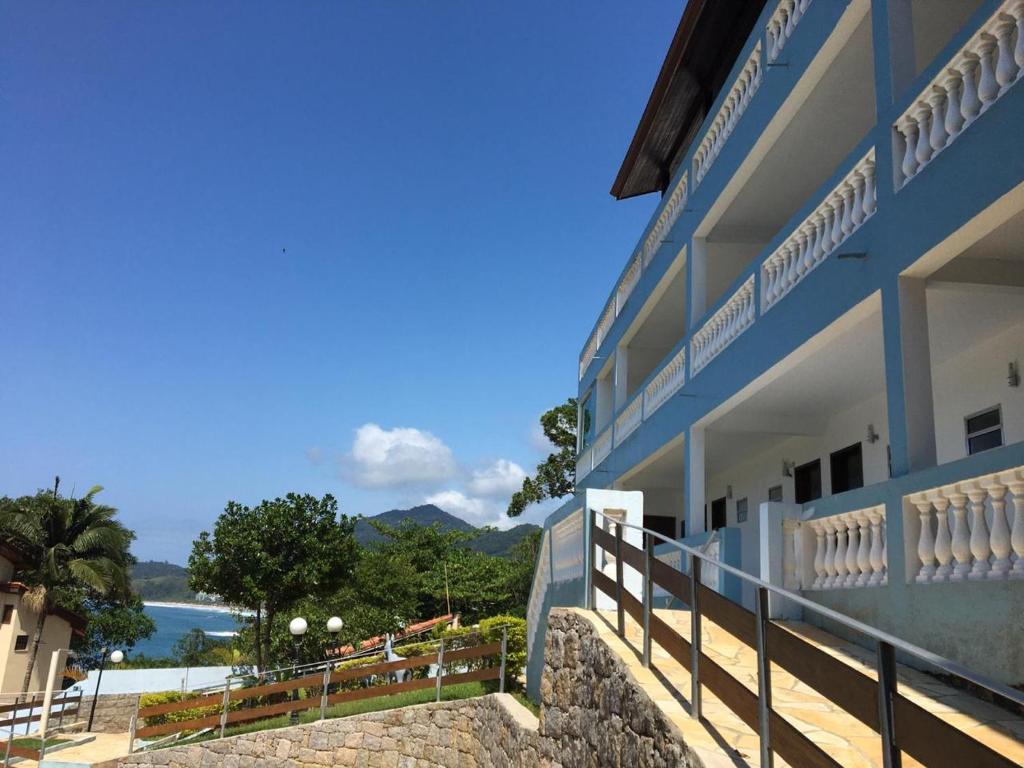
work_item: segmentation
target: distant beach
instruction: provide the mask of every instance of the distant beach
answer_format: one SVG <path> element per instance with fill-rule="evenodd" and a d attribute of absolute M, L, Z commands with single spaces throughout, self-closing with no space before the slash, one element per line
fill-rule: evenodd
<path fill-rule="evenodd" d="M 144 601 L 144 612 L 156 623 L 156 632 L 149 638 L 139 643 L 129 653 L 129 657 L 144 653 L 148 657 L 167 657 L 173 654 L 175 642 L 194 629 L 201 629 L 208 637 L 225 638 L 235 635 L 240 628 L 239 615 L 246 615 L 249 611 L 239 611 L 227 605 L 176 602 Z"/>
<path fill-rule="evenodd" d="M 156 608 L 173 608 L 208 611 L 233 614 L 237 614 L 243 616 L 251 616 L 253 612 L 249 610 L 237 608 L 226 604 L 208 603 L 172 602 L 150 601 L 143 601 L 144 606 Z"/>

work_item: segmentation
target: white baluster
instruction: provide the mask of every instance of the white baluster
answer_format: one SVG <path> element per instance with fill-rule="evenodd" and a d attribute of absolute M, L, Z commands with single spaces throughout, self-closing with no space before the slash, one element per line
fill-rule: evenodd
<path fill-rule="evenodd" d="M 1008 10 L 1015 20 L 1016 28 L 1016 43 L 1014 51 L 1014 60 L 1018 67 L 1018 79 L 1024 74 L 1024 0 L 1015 0 L 1010 6 Z"/>
<path fill-rule="evenodd" d="M 856 585 L 859 575 L 858 561 L 859 543 L 858 539 L 859 523 L 855 515 L 849 512 L 845 518 L 848 536 L 846 558 L 847 575 L 844 584 L 845 587 L 850 588 Z"/>
<path fill-rule="evenodd" d="M 846 578 L 848 572 L 846 559 L 847 551 L 847 527 L 843 517 L 838 517 L 835 522 L 835 526 L 837 541 L 834 559 L 834 566 L 836 574 L 832 586 L 835 588 L 840 588 L 844 586 Z"/>
<path fill-rule="evenodd" d="M 1010 482 L 1009 487 L 1012 494 L 1015 512 L 1011 533 L 1011 545 L 1016 556 L 1013 568 L 1009 576 L 1014 579 L 1024 579 L 1024 475 L 1018 475 L 1019 479 L 1014 479 Z"/>
<path fill-rule="evenodd" d="M 887 552 L 887 532 L 885 526 L 885 516 L 883 512 L 882 519 L 882 537 L 883 541 L 882 548 L 883 570 L 881 585 L 886 585 L 888 581 Z"/>
<path fill-rule="evenodd" d="M 993 64 L 993 54 L 996 43 L 995 37 L 987 33 L 982 33 L 976 51 L 979 58 L 980 72 L 978 86 L 978 96 L 981 100 L 983 111 L 999 96 L 999 85 L 996 79 Z"/>
<path fill-rule="evenodd" d="M 863 187 L 864 177 L 856 170 L 851 176 L 854 193 L 851 214 L 854 229 L 858 228 L 864 222 L 863 199 Z"/>
<path fill-rule="evenodd" d="M 995 78 L 1002 92 L 1016 80 L 1019 68 L 1014 59 L 1014 53 L 1012 49 L 1012 38 L 1015 25 L 1014 19 L 1009 16 L 1001 16 L 995 27 L 995 34 L 997 46 L 997 60 L 995 70 Z"/>
<path fill-rule="evenodd" d="M 962 76 L 959 70 L 952 68 L 948 68 L 943 78 L 942 85 L 946 94 L 946 111 L 944 121 L 944 128 L 948 138 L 946 142 L 950 141 L 958 135 L 964 124 L 964 118 L 961 112 L 960 93 Z"/>
<path fill-rule="evenodd" d="M 954 525 L 952 539 L 952 552 L 956 562 L 949 581 L 964 581 L 971 569 L 971 559 L 970 534 L 966 517 L 966 495 L 955 490 L 944 494 L 953 506 L 954 518 Z"/>
<path fill-rule="evenodd" d="M 936 570 L 934 563 L 935 545 L 931 527 L 931 513 L 932 503 L 926 499 L 919 499 L 912 502 L 917 508 L 920 520 L 920 530 L 917 553 L 921 562 L 921 566 L 915 579 L 917 583 L 925 584 L 930 582 Z"/>
<path fill-rule="evenodd" d="M 989 557 L 991 553 L 990 544 L 990 536 L 985 516 L 985 500 L 988 492 L 976 485 L 972 485 L 965 490 L 971 503 L 971 525 L 970 548 L 973 559 L 972 571 L 968 574 L 968 579 L 977 580 L 986 578 L 991 566 L 989 562 Z"/>
<path fill-rule="evenodd" d="M 961 113 L 965 120 L 965 124 L 970 122 L 977 117 L 981 109 L 982 103 L 978 95 L 976 76 L 978 61 L 977 56 L 969 52 L 964 52 L 964 58 L 956 65 L 962 74 L 963 90 L 961 100 Z"/>
<path fill-rule="evenodd" d="M 786 23 L 784 36 L 787 40 L 792 36 L 796 22 L 795 12 L 796 14 L 796 3 L 792 0 L 785 0 L 786 10 Z"/>
<path fill-rule="evenodd" d="M 1007 487 L 997 481 L 988 483 L 984 486 L 988 492 L 993 512 L 990 534 L 990 547 L 995 559 L 987 576 L 991 579 L 1001 579 L 1006 578 L 1012 566 L 1010 558 L 1011 550 L 1010 533 L 1005 514 L 1005 495 L 1007 491 Z"/>
<path fill-rule="evenodd" d="M 834 211 L 834 217 L 832 230 L 830 235 L 830 239 L 833 245 L 833 249 L 841 244 L 845 238 L 842 231 L 843 203 L 842 195 L 838 193 L 834 193 L 830 200 L 830 204 Z"/>
<path fill-rule="evenodd" d="M 937 525 L 935 541 L 935 554 L 939 564 L 932 578 L 932 582 L 941 582 L 948 581 L 953 570 L 952 561 L 953 556 L 952 545 L 948 516 L 949 500 L 940 494 L 931 499 L 937 514 Z"/>
<path fill-rule="evenodd" d="M 929 142 L 933 153 L 942 149 L 947 144 L 947 136 L 945 131 L 943 109 L 946 96 L 944 91 L 938 86 L 934 86 L 927 99 L 931 108 Z"/>
<path fill-rule="evenodd" d="M 876 209 L 877 205 L 875 170 L 874 162 L 870 160 L 864 166 L 862 170 L 865 180 L 865 191 L 863 204 L 865 217 L 870 217 Z"/>
<path fill-rule="evenodd" d="M 837 575 L 836 566 L 836 531 L 831 522 L 827 521 L 823 521 L 823 525 L 826 533 L 826 547 L 824 565 L 827 573 L 827 577 L 823 584 L 823 589 L 829 589 L 833 587 Z"/>
<path fill-rule="evenodd" d="M 797 538 L 800 530 L 798 521 L 790 518 L 785 518 L 782 523 L 783 531 L 783 588 L 794 591 L 800 588 L 797 572 Z"/>
<path fill-rule="evenodd" d="M 842 185 L 843 207 L 843 215 L 841 225 L 844 236 L 848 236 L 854 231 L 854 227 L 852 215 L 853 195 L 852 187 L 847 181 Z"/>
<path fill-rule="evenodd" d="M 833 249 L 834 245 L 831 238 L 834 212 L 829 199 L 828 199 L 821 204 L 822 228 L 822 234 L 821 243 L 823 258 L 829 254 Z"/>
<path fill-rule="evenodd" d="M 812 589 L 823 589 L 828 573 L 825 566 L 826 548 L 826 533 L 820 521 L 813 521 L 811 525 L 816 538 L 816 547 L 813 567 L 816 575 Z"/>
<path fill-rule="evenodd" d="M 871 523 L 871 546 L 869 555 L 872 572 L 868 583 L 873 586 L 881 583 L 883 579 L 885 563 L 883 555 L 882 533 L 881 529 L 882 515 L 875 509 L 869 511 L 868 515 Z"/>
<path fill-rule="evenodd" d="M 897 123 L 897 130 L 903 139 L 905 147 L 904 156 L 901 166 L 901 170 L 905 179 L 913 177 L 918 168 L 918 162 L 915 155 L 917 140 L 917 123 L 910 114 L 905 114 Z"/>
<path fill-rule="evenodd" d="M 859 573 L 855 586 L 868 586 L 872 573 L 870 554 L 871 545 L 870 518 L 868 512 L 865 510 L 857 513 L 857 520 L 859 527 L 859 545 L 857 553 L 857 565 Z"/>
<path fill-rule="evenodd" d="M 931 106 L 926 102 L 920 101 L 914 106 L 913 114 L 918 126 L 915 154 L 919 169 L 924 167 L 929 161 L 932 155 L 932 150 L 929 140 L 929 123 L 932 113 Z"/>

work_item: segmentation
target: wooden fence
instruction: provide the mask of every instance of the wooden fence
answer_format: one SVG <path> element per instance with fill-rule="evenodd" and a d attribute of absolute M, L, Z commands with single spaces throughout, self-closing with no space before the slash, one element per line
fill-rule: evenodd
<path fill-rule="evenodd" d="M 693 557 L 692 578 L 653 556 L 654 536 L 648 535 L 645 550 L 623 541 L 621 525 L 614 521 L 616 535 L 604 530 L 591 519 L 591 542 L 615 557 L 615 580 L 592 567 L 591 585 L 616 601 L 618 634 L 624 638 L 626 613 L 645 628 L 643 660 L 649 665 L 651 641 L 656 642 L 691 674 L 694 685 L 691 697 L 695 712 L 700 712 L 700 686 L 705 686 L 748 726 L 762 737 L 762 751 L 775 752 L 791 765 L 827 768 L 841 768 L 838 762 L 771 707 L 770 663 L 776 664 L 880 734 L 886 765 L 898 765 L 901 751 L 927 766 L 958 768 L 1008 768 L 1017 764 L 899 694 L 896 683 L 894 647 L 878 640 L 880 683 L 768 619 L 766 587 L 758 587 L 758 612 L 752 612 L 700 583 L 700 558 Z M 700 618 L 704 616 L 758 652 L 758 691 L 753 691 L 700 650 Z M 654 584 L 691 607 L 693 634 L 698 640 L 695 647 L 652 611 L 650 597 Z M 623 587 L 623 565 L 629 565 L 644 576 L 644 600 L 639 600 Z"/>
<path fill-rule="evenodd" d="M 405 658 L 395 661 L 342 669 L 327 667 L 324 671 L 277 682 L 242 688 L 227 689 L 222 692 L 139 708 L 131 724 L 130 744 L 133 751 L 136 740 L 183 732 L 219 727 L 222 738 L 228 725 L 259 720 L 319 708 L 321 718 L 325 718 L 327 707 L 344 702 L 388 696 L 403 692 L 434 688 L 440 701 L 442 687 L 480 681 L 499 680 L 500 691 L 504 689 L 507 648 L 507 630 L 503 630 L 503 640 L 445 651 L 442 640 L 438 653 Z M 331 693 L 332 686 L 437 664 L 437 675 Z M 444 667 L 453 663 L 487 659 L 499 656 L 500 662 L 469 671 L 443 675 Z M 195 716 L 186 720 L 145 725 L 145 721 L 162 715 L 199 709 Z M 283 695 L 291 696 L 286 700 L 266 704 L 258 700 Z M 246 708 L 238 708 L 241 703 L 249 703 Z"/>
<path fill-rule="evenodd" d="M 33 723 L 41 722 L 43 713 L 44 699 L 39 698 L 17 703 L 0 705 L 0 729 L 7 732 L 6 740 L 0 743 L 0 752 L 4 757 L 4 765 L 8 764 L 11 757 L 24 758 L 37 761 L 42 759 L 45 753 L 45 740 L 42 733 L 38 735 L 41 740 L 41 749 L 31 749 L 14 744 L 17 738 L 14 733 L 18 725 L 25 725 L 25 734 L 29 735 Z M 65 719 L 77 716 L 83 694 L 79 691 L 73 694 L 63 694 L 59 692 L 53 696 L 50 705 L 50 723 L 57 720 L 57 728 L 63 727 Z"/>

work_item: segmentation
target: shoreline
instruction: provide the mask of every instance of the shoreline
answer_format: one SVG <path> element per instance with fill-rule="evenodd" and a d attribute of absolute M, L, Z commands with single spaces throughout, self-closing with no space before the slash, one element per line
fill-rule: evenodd
<path fill-rule="evenodd" d="M 144 607 L 168 608 L 172 608 L 207 611 L 211 612 L 235 614 L 236 613 L 243 616 L 251 615 L 251 612 L 247 610 L 220 603 L 212 603 L 208 604 L 202 603 L 178 602 L 152 601 L 143 601 Z"/>

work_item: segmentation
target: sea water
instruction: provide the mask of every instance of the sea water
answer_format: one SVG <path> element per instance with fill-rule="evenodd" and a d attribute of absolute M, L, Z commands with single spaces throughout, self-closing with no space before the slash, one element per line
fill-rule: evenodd
<path fill-rule="evenodd" d="M 151 637 L 140 642 L 129 652 L 129 656 L 143 654 L 151 658 L 172 656 L 175 643 L 194 628 L 202 629 L 209 637 L 226 638 L 233 636 L 239 630 L 239 624 L 233 613 L 223 608 L 214 608 L 203 606 L 185 606 L 147 603 L 144 607 L 144 612 L 156 623 L 156 630 Z"/>

